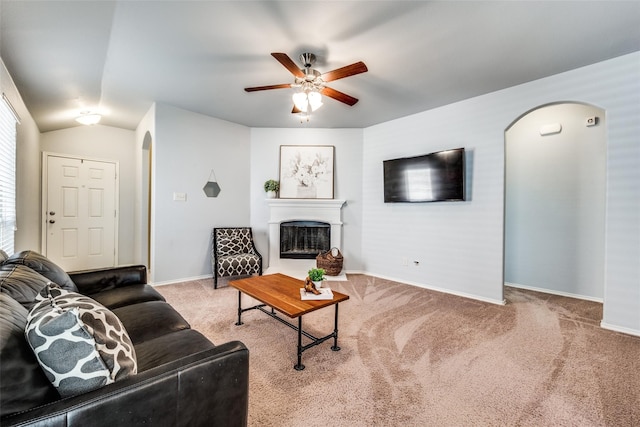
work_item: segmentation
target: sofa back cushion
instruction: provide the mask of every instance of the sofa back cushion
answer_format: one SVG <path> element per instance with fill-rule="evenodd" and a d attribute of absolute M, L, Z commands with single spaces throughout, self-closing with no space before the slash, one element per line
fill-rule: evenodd
<path fill-rule="evenodd" d="M 7 260 L 8 256 L 6 252 L 4 250 L 0 249 L 0 265 L 1 265 Z"/>
<path fill-rule="evenodd" d="M 90 391 L 137 373 L 137 365 L 134 347 L 125 328 L 117 317 L 109 310 L 89 297 L 62 289 L 54 284 L 46 286 L 38 297 L 39 301 L 28 314 L 25 331 L 27 339 L 47 377 L 63 398 Z"/>
<path fill-rule="evenodd" d="M 22 305 L 29 311 L 35 304 L 35 300 L 37 296 L 47 284 L 52 283 L 49 279 L 26 266 L 19 264 L 4 264 L 0 266 L 0 291 L 7 294 Z"/>
<path fill-rule="evenodd" d="M 78 290 L 76 286 L 67 273 L 59 266 L 44 256 L 31 250 L 27 250 L 11 255 L 5 262 L 5 264 L 20 264 L 28 267 L 46 277 L 51 281 L 57 284 L 62 288 L 76 293 Z"/>
<path fill-rule="evenodd" d="M 27 320 L 27 310 L 5 292 L 0 292 L 0 415 L 6 415 L 22 411 L 59 399 L 59 395 L 46 377 L 25 338 L 24 332 Z"/>

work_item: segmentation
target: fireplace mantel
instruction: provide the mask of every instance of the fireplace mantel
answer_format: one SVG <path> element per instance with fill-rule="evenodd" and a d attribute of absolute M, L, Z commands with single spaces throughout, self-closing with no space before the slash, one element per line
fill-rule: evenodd
<path fill-rule="evenodd" d="M 295 277 L 300 275 L 304 278 L 308 269 L 316 266 L 314 260 L 280 259 L 280 223 L 287 221 L 305 220 L 325 222 L 331 225 L 331 247 L 336 247 L 342 251 L 342 229 L 341 210 L 346 201 L 339 199 L 266 199 L 269 207 L 269 264 L 268 273 L 280 272 L 289 274 Z M 291 273 L 295 271 L 300 273 Z"/>
<path fill-rule="evenodd" d="M 346 201 L 338 199 L 266 199 L 270 210 L 270 215 L 269 222 L 275 222 L 279 223 L 286 220 L 321 220 L 330 223 L 337 223 L 341 224 L 341 209 Z"/>

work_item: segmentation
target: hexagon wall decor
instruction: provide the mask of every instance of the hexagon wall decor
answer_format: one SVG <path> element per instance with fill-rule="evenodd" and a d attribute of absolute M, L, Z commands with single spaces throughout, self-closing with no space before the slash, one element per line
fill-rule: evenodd
<path fill-rule="evenodd" d="M 208 181 L 203 188 L 203 190 L 205 193 L 207 197 L 217 197 L 221 190 L 221 189 L 217 182 L 216 182 Z"/>

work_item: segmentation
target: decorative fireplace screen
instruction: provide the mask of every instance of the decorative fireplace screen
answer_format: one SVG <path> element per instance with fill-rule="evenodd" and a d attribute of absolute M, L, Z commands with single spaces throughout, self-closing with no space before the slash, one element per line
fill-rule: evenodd
<path fill-rule="evenodd" d="M 318 254 L 330 249 L 330 239 L 331 229 L 330 224 L 316 221 L 289 221 L 280 223 L 280 258 L 299 259 L 315 259 Z"/>

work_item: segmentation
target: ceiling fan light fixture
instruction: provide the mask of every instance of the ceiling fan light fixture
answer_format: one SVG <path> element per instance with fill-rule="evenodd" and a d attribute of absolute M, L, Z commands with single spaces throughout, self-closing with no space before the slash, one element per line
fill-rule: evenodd
<path fill-rule="evenodd" d="M 316 89 L 307 90 L 297 92 L 293 94 L 292 99 L 296 109 L 304 113 L 307 113 L 311 111 L 315 111 L 323 105 L 322 100 L 322 96 Z"/>
<path fill-rule="evenodd" d="M 326 86 L 325 83 L 362 73 L 369 71 L 362 61 L 333 70 L 323 74 L 312 68 L 316 58 L 313 53 L 304 53 L 299 57 L 304 66 L 303 70 L 285 53 L 274 52 L 270 54 L 293 75 L 295 79 L 294 83 L 244 88 L 246 92 L 285 88 L 291 88 L 296 91 L 292 96 L 294 107 L 292 113 L 308 121 L 311 114 L 323 105 L 322 99 L 323 95 L 353 107 L 357 103 L 358 99 Z"/>
<path fill-rule="evenodd" d="M 307 96 L 309 105 L 313 111 L 317 110 L 319 108 L 323 105 L 322 101 L 322 97 L 320 93 L 316 91 L 311 91 Z"/>
<path fill-rule="evenodd" d="M 94 125 L 100 122 L 101 118 L 101 114 L 93 113 L 89 111 L 85 111 L 80 113 L 80 117 L 79 115 L 75 120 L 80 123 L 84 125 Z"/>
<path fill-rule="evenodd" d="M 307 94 L 304 92 L 297 92 L 293 94 L 292 99 L 295 106 L 298 110 L 305 112 L 308 110 L 308 103 Z"/>

